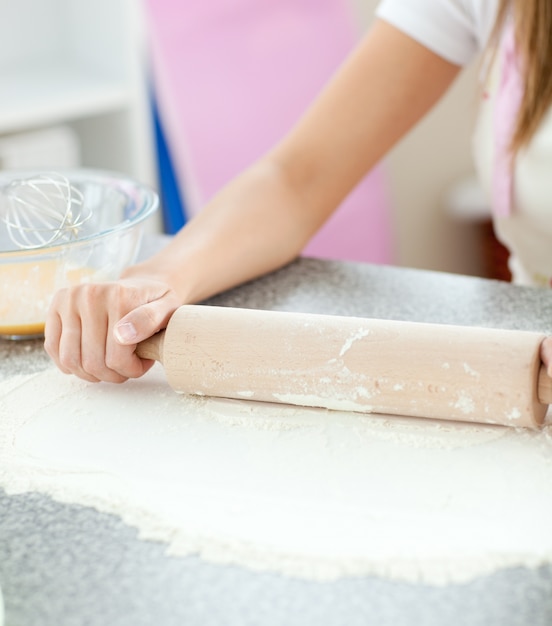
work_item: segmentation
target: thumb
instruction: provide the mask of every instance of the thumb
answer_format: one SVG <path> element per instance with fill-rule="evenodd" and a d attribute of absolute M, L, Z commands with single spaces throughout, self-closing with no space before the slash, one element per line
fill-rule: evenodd
<path fill-rule="evenodd" d="M 116 323 L 113 330 L 114 336 L 117 342 L 122 345 L 132 345 L 148 338 L 160 330 L 166 327 L 173 312 L 178 308 L 178 304 L 170 300 L 160 299 L 141 305 L 127 314 Z"/>
<path fill-rule="evenodd" d="M 548 376 L 552 377 L 552 336 L 546 338 L 541 345 L 541 358 L 546 367 L 547 372 Z"/>

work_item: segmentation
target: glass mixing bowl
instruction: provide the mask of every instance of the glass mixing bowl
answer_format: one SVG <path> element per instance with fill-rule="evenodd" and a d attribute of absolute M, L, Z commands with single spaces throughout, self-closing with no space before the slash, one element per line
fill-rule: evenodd
<path fill-rule="evenodd" d="M 156 211 L 159 203 L 157 194 L 151 189 L 123 175 L 98 170 L 79 169 L 59 172 L 83 195 L 83 205 L 91 217 L 79 228 L 74 240 L 28 249 L 20 249 L 8 232 L 8 228 L 0 215 L 0 338 L 21 339 L 39 336 L 43 333 L 46 313 L 53 294 L 60 288 L 87 282 L 96 282 L 117 279 L 124 269 L 135 261 L 143 234 L 144 221 Z M 0 194 L 10 182 L 33 175 L 38 172 L 0 171 Z"/>

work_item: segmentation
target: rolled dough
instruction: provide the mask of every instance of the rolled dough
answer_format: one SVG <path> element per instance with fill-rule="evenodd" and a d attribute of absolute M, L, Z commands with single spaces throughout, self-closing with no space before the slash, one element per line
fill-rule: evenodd
<path fill-rule="evenodd" d="M 432 584 L 463 582 L 503 567 L 524 565 L 532 568 L 552 560 L 552 429 L 533 432 L 502 427 L 336 412 L 258 403 L 197 398 L 174 394 L 158 364 L 144 378 L 118 386 L 86 383 L 51 369 L 35 375 L 14 377 L 0 383 L 0 484 L 10 493 L 41 491 L 62 502 L 78 503 L 120 516 L 127 523 L 139 529 L 141 537 L 165 542 L 169 552 L 179 555 L 198 554 L 204 559 L 313 579 L 329 579 L 367 574 Z"/>

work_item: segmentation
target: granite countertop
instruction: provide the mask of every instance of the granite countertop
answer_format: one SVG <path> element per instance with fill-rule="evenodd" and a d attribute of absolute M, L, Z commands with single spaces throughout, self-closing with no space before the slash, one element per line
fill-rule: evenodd
<path fill-rule="evenodd" d="M 287 578 L 276 574 L 253 572 L 237 566 L 217 566 L 193 557 L 179 558 L 166 555 L 162 544 L 141 540 L 134 529 L 124 525 L 118 518 L 81 506 L 64 505 L 37 493 L 9 496 L 0 489 L 0 582 L 6 606 L 6 626 L 214 625 L 365 625 L 392 626 L 461 625 L 539 626 L 552 623 L 552 566 L 505 569 L 467 584 L 439 587 L 394 582 L 373 577 L 343 579 L 336 582 L 314 582 Z M 552 332 L 552 292 L 514 286 L 500 282 L 426 271 L 310 259 L 301 259 L 286 268 L 210 300 L 213 304 L 277 310 L 285 310 Z M 0 379 L 45 368 L 49 364 L 39 340 L 24 342 L 0 342 Z"/>

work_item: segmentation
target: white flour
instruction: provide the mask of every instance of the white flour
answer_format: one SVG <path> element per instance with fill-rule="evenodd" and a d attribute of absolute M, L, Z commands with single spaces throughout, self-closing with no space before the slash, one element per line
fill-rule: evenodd
<path fill-rule="evenodd" d="M 537 566 L 552 561 L 552 437 L 549 428 L 539 432 L 416 419 L 352 414 L 253 402 L 191 398 L 175 394 L 168 386 L 158 365 L 142 379 L 121 386 L 91 385 L 53 370 L 0 382 L 0 484 L 10 493 L 41 491 L 60 501 L 88 505 L 120 516 L 125 522 L 138 528 L 142 537 L 166 542 L 169 552 L 180 555 L 197 553 L 207 560 L 314 579 L 333 579 L 353 575 L 375 574 L 393 579 L 441 584 L 466 581 L 507 566 Z"/>

